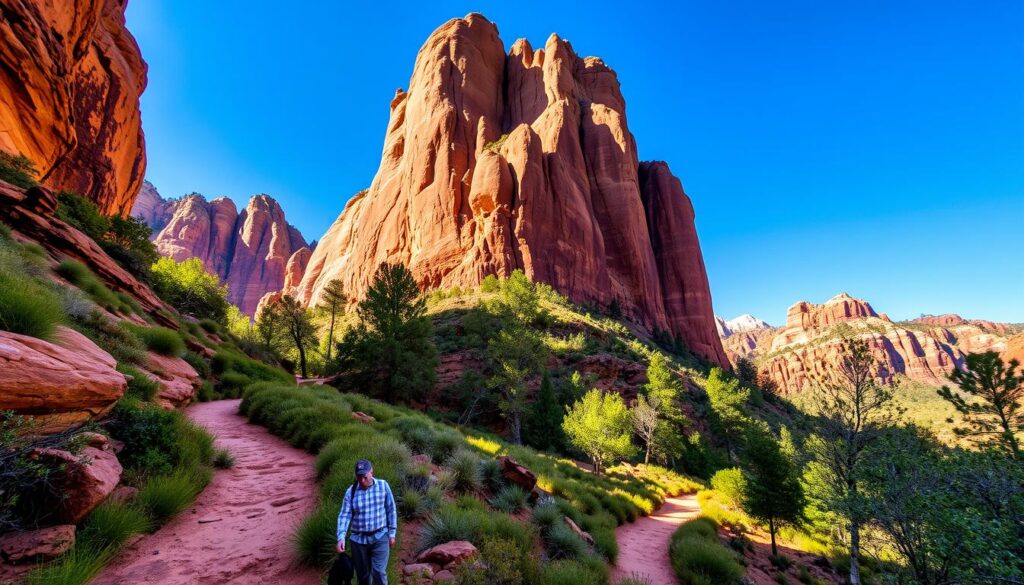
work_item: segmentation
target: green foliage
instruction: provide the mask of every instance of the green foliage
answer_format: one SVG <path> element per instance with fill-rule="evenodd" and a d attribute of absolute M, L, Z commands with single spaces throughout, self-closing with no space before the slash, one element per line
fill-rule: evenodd
<path fill-rule="evenodd" d="M 158 523 L 162 523 L 184 510 L 195 498 L 211 479 L 211 473 L 208 468 L 190 469 L 183 469 L 179 470 L 170 475 L 152 477 L 139 492 L 136 500 L 149 517 Z"/>
<path fill-rule="evenodd" d="M 150 239 L 152 231 L 144 221 L 135 217 L 111 216 L 109 220 L 109 227 L 99 243 L 104 250 L 122 266 L 133 274 L 145 280 L 149 280 L 150 268 L 160 257 L 155 245 Z"/>
<path fill-rule="evenodd" d="M 708 377 L 705 388 L 712 410 L 711 422 L 713 427 L 724 440 L 731 461 L 736 450 L 742 446 L 743 435 L 749 420 L 747 405 L 750 398 L 750 388 L 743 387 L 738 380 L 729 376 L 719 368 L 713 368 Z"/>
<path fill-rule="evenodd" d="M 491 274 L 485 277 L 481 282 L 480 288 L 482 292 L 489 293 L 493 293 L 497 292 L 500 288 L 500 283 L 498 279 L 495 275 Z"/>
<path fill-rule="evenodd" d="M 334 334 L 336 317 L 344 312 L 345 304 L 347 300 L 347 296 L 344 292 L 343 284 L 340 279 L 332 279 L 325 287 L 321 296 L 319 308 L 329 314 L 330 318 L 328 330 L 326 362 L 331 362 L 331 355 L 334 345 Z"/>
<path fill-rule="evenodd" d="M 481 486 L 480 465 L 480 458 L 468 450 L 463 449 L 455 452 L 445 463 L 452 482 L 452 488 L 459 492 L 474 492 L 479 490 Z"/>
<path fill-rule="evenodd" d="M 710 481 L 711 487 L 720 493 L 731 506 L 740 506 L 747 488 L 747 481 L 741 469 L 736 467 L 719 470 L 713 475 Z"/>
<path fill-rule="evenodd" d="M 488 347 L 488 356 L 495 374 L 488 380 L 488 385 L 498 394 L 498 407 L 509 426 L 512 441 L 517 444 L 522 444 L 521 430 L 523 417 L 527 408 L 527 380 L 540 372 L 546 355 L 546 350 L 539 336 L 534 330 L 517 326 L 513 326 L 500 330 L 490 341 Z"/>
<path fill-rule="evenodd" d="M 429 318 L 425 315 L 426 305 L 415 279 L 404 265 L 383 263 L 378 269 L 372 284 L 358 307 L 359 325 L 347 331 L 338 347 L 337 369 L 348 376 L 353 384 L 366 388 L 373 395 L 395 400 L 408 400 L 417 398 L 433 387 L 436 377 L 437 351 L 432 342 L 433 327 Z"/>
<path fill-rule="evenodd" d="M 600 475 L 606 464 L 617 458 L 627 458 L 634 452 L 630 439 L 631 419 L 622 397 L 616 393 L 603 393 L 597 389 L 593 389 L 571 407 L 563 421 L 563 428 L 570 442 L 586 454 L 594 462 L 595 472 Z"/>
<path fill-rule="evenodd" d="M 155 398 L 159 390 L 159 385 L 147 376 L 140 370 L 132 366 L 125 363 L 119 363 L 116 369 L 129 378 L 125 396 L 141 401 L 150 401 Z"/>
<path fill-rule="evenodd" d="M 511 540 L 524 550 L 528 550 L 532 545 L 535 534 L 530 525 L 521 523 L 506 514 L 491 512 L 476 507 L 462 508 L 455 504 L 444 504 L 429 518 L 423 524 L 417 549 L 422 550 L 454 540 L 467 540 L 479 548 L 487 538 L 496 537 Z"/>
<path fill-rule="evenodd" d="M 745 512 L 752 517 L 767 523 L 769 527 L 773 555 L 777 556 L 776 531 L 782 524 L 796 524 L 802 519 L 804 506 L 804 494 L 794 465 L 782 452 L 778 443 L 767 428 L 752 424 L 748 431 L 745 450 L 743 456 L 745 481 L 742 494 L 742 506 Z"/>
<path fill-rule="evenodd" d="M 30 276 L 23 260 L 18 254 L 9 248 L 7 243 L 0 243 L 0 330 L 8 331 L 45 339 L 51 338 L 57 325 L 66 317 L 59 298 L 55 292 Z"/>
<path fill-rule="evenodd" d="M 517 485 L 506 485 L 499 490 L 491 501 L 491 505 L 497 510 L 507 513 L 514 514 L 518 512 L 526 507 L 529 495 L 524 489 Z"/>
<path fill-rule="evenodd" d="M 954 406 L 961 415 L 965 426 L 953 430 L 960 436 L 971 437 L 982 446 L 999 449 L 1018 460 L 1022 459 L 1019 435 L 1024 432 L 1024 372 L 1017 373 L 1019 362 L 1012 360 L 1007 364 L 1002 361 L 998 353 L 990 352 L 968 354 L 965 360 L 965 369 L 953 369 L 948 377 L 967 395 L 968 399 L 944 385 L 938 394 Z"/>
<path fill-rule="evenodd" d="M 218 449 L 215 453 L 212 462 L 214 466 L 220 469 L 229 469 L 234 467 L 236 460 L 234 456 L 226 449 Z"/>
<path fill-rule="evenodd" d="M 86 546 L 75 546 L 57 561 L 33 571 L 26 576 L 23 582 L 26 585 L 86 585 L 98 574 L 113 556 L 114 550 L 110 548 L 102 548 Z"/>
<path fill-rule="evenodd" d="M 132 304 L 124 300 L 106 286 L 84 264 L 68 259 L 61 262 L 58 266 L 56 272 L 88 295 L 92 300 L 109 311 L 129 314 L 133 312 Z"/>
<path fill-rule="evenodd" d="M 322 567 L 330 563 L 336 554 L 336 539 L 335 534 L 337 519 L 337 506 L 322 504 L 309 516 L 302 521 L 296 529 L 292 539 L 295 550 L 300 562 L 306 565 Z"/>
<path fill-rule="evenodd" d="M 583 583 L 600 585 L 608 582 L 608 569 L 597 556 L 588 556 L 582 559 L 573 559 L 559 560 L 548 563 L 543 566 L 539 583 L 541 585 L 575 585 Z"/>
<path fill-rule="evenodd" d="M 486 538 L 480 548 L 480 563 L 464 563 L 456 570 L 455 585 L 521 585 L 536 581 L 537 566 L 527 551 L 518 547 L 514 541 L 500 538 Z"/>
<path fill-rule="evenodd" d="M 189 421 L 179 411 L 167 411 L 154 404 L 142 403 L 129 399 L 123 399 L 115 407 L 110 428 L 113 437 L 125 443 L 124 448 L 118 457 L 125 468 L 147 476 L 169 474 L 177 467 L 189 468 L 209 464 L 213 456 L 212 435 Z"/>
<path fill-rule="evenodd" d="M 545 549 L 551 559 L 574 559 L 582 557 L 590 553 L 589 546 L 564 523 L 555 523 L 543 536 Z"/>
<path fill-rule="evenodd" d="M 311 348 L 317 347 L 317 330 L 313 323 L 313 315 L 311 310 L 304 307 L 292 296 L 284 295 L 281 299 L 267 307 L 261 313 L 258 320 L 258 326 L 264 334 L 270 336 L 263 341 L 272 349 L 278 344 L 278 338 L 286 346 L 294 350 L 299 359 L 300 371 L 302 378 L 308 377 L 307 360 L 307 354 Z"/>
<path fill-rule="evenodd" d="M 100 505 L 91 512 L 78 532 L 77 539 L 80 546 L 83 542 L 99 548 L 119 547 L 133 535 L 150 531 L 153 525 L 149 517 L 138 506 L 108 500 Z"/>
<path fill-rule="evenodd" d="M 110 228 L 110 219 L 101 212 L 96 204 L 86 198 L 71 192 L 64 191 L 59 193 L 57 197 L 58 203 L 58 208 L 55 214 L 57 218 L 75 227 L 97 242 L 101 241 Z"/>
<path fill-rule="evenodd" d="M 0 150 L 0 180 L 5 181 L 19 187 L 27 189 L 39 184 L 36 179 L 38 172 L 32 160 L 20 153 L 16 155 Z"/>
<path fill-rule="evenodd" d="M 167 257 L 162 257 L 151 266 L 151 281 L 157 294 L 180 312 L 201 319 L 210 319 L 220 323 L 225 322 L 229 304 L 227 300 L 227 287 L 221 285 L 217 276 L 207 272 L 201 260 L 197 258 L 190 258 L 180 262 Z"/>
<path fill-rule="evenodd" d="M 735 370 L 736 376 L 740 381 L 742 383 L 749 386 L 757 386 L 757 371 L 756 367 L 752 361 L 746 358 L 741 357 L 737 359 Z"/>
<path fill-rule="evenodd" d="M 140 326 L 129 323 L 121 323 L 123 327 L 138 337 L 149 351 L 166 356 L 179 357 L 185 353 L 185 343 L 177 332 L 163 327 L 155 326 L 150 327 Z"/>
<path fill-rule="evenodd" d="M 698 518 L 685 523 L 673 534 L 670 546 L 669 555 L 674 570 L 682 585 L 730 585 L 738 583 L 744 572 L 733 552 L 718 541 L 716 523 L 706 518 Z"/>

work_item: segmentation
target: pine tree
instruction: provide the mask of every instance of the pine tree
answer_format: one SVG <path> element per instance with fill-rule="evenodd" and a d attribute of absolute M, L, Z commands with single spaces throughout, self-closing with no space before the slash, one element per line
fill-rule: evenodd
<path fill-rule="evenodd" d="M 797 523 L 800 519 L 804 508 L 804 494 L 793 462 L 782 451 L 779 444 L 763 423 L 749 425 L 747 433 L 745 449 L 743 455 L 745 486 L 743 491 L 742 508 L 751 516 L 768 524 L 771 539 L 772 555 L 777 557 L 776 532 L 781 525 Z"/>
<path fill-rule="evenodd" d="M 1024 428 L 1024 372 L 1017 374 L 1018 360 L 1012 360 L 1006 365 L 996 352 L 972 353 L 966 357 L 965 370 L 955 369 L 948 377 L 971 398 L 967 399 L 944 385 L 937 393 L 953 405 L 962 416 L 967 426 L 956 428 L 955 432 L 961 436 L 972 437 L 983 445 L 996 447 L 1015 459 L 1021 459 L 1020 445 L 1017 436 Z"/>
<path fill-rule="evenodd" d="M 320 308 L 329 313 L 330 317 L 328 332 L 328 340 L 326 354 L 326 360 L 329 362 L 331 358 L 331 354 L 334 343 L 334 333 L 336 316 L 344 310 L 344 306 L 347 301 L 347 297 L 344 292 L 342 283 L 340 279 L 333 279 L 326 284 L 321 299 Z"/>
<path fill-rule="evenodd" d="M 730 462 L 734 462 L 736 450 L 741 446 L 744 433 L 749 420 L 746 409 L 750 396 L 750 390 L 740 384 L 739 380 L 729 377 L 719 368 L 712 368 L 705 386 L 712 410 L 712 427 L 724 438 Z"/>
<path fill-rule="evenodd" d="M 565 437 L 561 427 L 561 423 L 564 413 L 548 371 L 545 369 L 542 376 L 540 387 L 534 401 L 529 408 L 524 434 L 526 443 L 538 449 L 560 451 L 565 447 Z"/>

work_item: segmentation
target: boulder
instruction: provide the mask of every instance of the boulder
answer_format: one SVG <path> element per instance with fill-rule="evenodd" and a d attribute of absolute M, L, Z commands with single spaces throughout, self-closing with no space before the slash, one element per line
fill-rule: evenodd
<path fill-rule="evenodd" d="M 537 481 L 536 475 L 527 468 L 516 461 L 512 458 L 506 455 L 497 457 L 503 477 L 509 482 L 519 486 L 528 492 L 532 491 L 536 485 Z"/>
<path fill-rule="evenodd" d="M 23 561 L 37 562 L 50 560 L 59 556 L 70 549 L 75 543 L 76 527 L 72 524 L 65 524 L 29 531 L 9 533 L 0 536 L 0 554 L 7 562 L 16 563 Z"/>
<path fill-rule="evenodd" d="M 76 524 L 82 521 L 91 511 L 111 494 L 120 481 L 122 468 L 116 456 L 111 452 L 86 446 L 78 455 L 60 449 L 36 449 L 31 454 L 32 458 L 52 468 L 62 467 L 53 477 L 59 499 L 54 508 L 56 520 L 61 523 Z"/>
<path fill-rule="evenodd" d="M 201 378 L 192 366 L 181 358 L 162 355 L 150 352 L 147 361 L 146 372 L 152 380 L 158 384 L 159 388 L 156 401 L 166 408 L 177 408 L 186 405 L 194 399 L 202 384 Z"/>
<path fill-rule="evenodd" d="M 451 581 L 455 580 L 455 575 L 452 571 L 446 570 L 442 570 L 434 574 L 433 581 L 436 583 Z"/>
<path fill-rule="evenodd" d="M 116 361 L 87 338 L 76 331 L 60 326 L 52 342 L 0 330 L 0 410 L 11 410 L 18 414 L 34 416 L 39 424 L 35 431 L 45 433 L 57 432 L 108 412 L 124 393 L 127 386 L 126 378 L 115 369 Z"/>
<path fill-rule="evenodd" d="M 474 556 L 478 552 L 475 546 L 471 543 L 467 541 L 451 541 L 446 543 L 435 546 L 419 554 L 416 559 L 418 563 L 433 563 L 445 567 L 456 564 Z"/>

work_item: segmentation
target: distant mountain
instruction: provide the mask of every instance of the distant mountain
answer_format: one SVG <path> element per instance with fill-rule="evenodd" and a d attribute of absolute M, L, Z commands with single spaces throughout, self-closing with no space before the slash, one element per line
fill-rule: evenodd
<path fill-rule="evenodd" d="M 727 338 L 738 333 L 752 332 L 765 329 L 770 329 L 773 327 L 766 322 L 749 314 L 744 314 L 729 320 L 716 316 L 716 326 L 720 337 Z"/>
<path fill-rule="evenodd" d="M 279 292 L 286 283 L 286 274 L 297 283 L 310 256 L 310 249 L 300 232 L 286 221 L 284 212 L 277 201 L 265 194 L 253 196 L 246 207 L 240 213 L 231 199 L 219 198 L 208 202 L 202 195 L 194 194 L 171 200 L 163 199 L 148 182 L 132 210 L 132 215 L 143 219 L 154 231 L 153 239 L 160 253 L 180 261 L 192 257 L 201 259 L 209 271 L 219 276 L 229 289 L 228 299 L 245 313 L 254 317 L 260 299 L 268 293 Z"/>

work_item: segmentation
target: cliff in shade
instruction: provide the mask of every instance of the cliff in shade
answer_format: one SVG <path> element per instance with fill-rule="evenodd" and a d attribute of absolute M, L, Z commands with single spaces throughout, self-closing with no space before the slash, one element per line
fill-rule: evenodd
<path fill-rule="evenodd" d="M 240 213 L 231 199 L 223 198 L 208 201 L 200 195 L 193 194 L 176 200 L 163 200 L 155 190 L 151 193 L 143 192 L 131 214 L 142 218 L 152 227 L 165 223 L 160 231 L 154 231 L 154 241 L 160 253 L 180 261 L 192 257 L 202 260 L 208 271 L 219 276 L 229 289 L 228 299 L 245 313 L 254 317 L 260 300 L 265 294 L 282 290 L 290 273 L 291 284 L 299 279 L 295 273 L 301 271 L 309 254 L 308 246 L 299 231 L 288 223 L 279 204 L 269 195 L 255 195 Z"/>
<path fill-rule="evenodd" d="M 108 214 L 130 209 L 144 179 L 146 160 L 138 97 L 145 90 L 147 69 L 135 40 L 125 27 L 126 0 L 19 0 L 0 3 L 0 149 L 15 154 L 23 154 L 35 163 L 41 183 L 53 189 L 73 191 L 92 199 Z"/>
<path fill-rule="evenodd" d="M 577 302 L 608 306 L 616 299 L 625 315 L 648 327 L 680 335 L 690 350 L 718 364 L 728 364 L 716 331 L 708 284 L 694 223 L 694 210 L 679 181 L 664 162 L 638 162 L 636 145 L 626 123 L 625 104 L 615 73 L 596 57 L 578 58 L 568 42 L 552 34 L 543 49 L 534 50 L 526 40 L 517 40 L 507 55 L 495 25 L 479 14 L 447 22 L 429 37 L 417 56 L 408 91 L 397 90 L 393 98 L 380 167 L 368 190 L 355 196 L 319 243 L 295 292 L 305 302 L 315 304 L 328 280 L 340 278 L 354 301 L 364 294 L 380 262 L 403 262 L 426 289 L 476 285 L 488 274 L 507 275 L 519 267 L 533 280 L 547 282 Z"/>
<path fill-rule="evenodd" d="M 1007 352 L 1008 342 L 1013 326 L 989 321 L 966 320 L 956 315 L 928 316 L 906 322 L 893 322 L 884 314 L 878 314 L 869 303 L 842 293 L 820 305 L 801 301 L 789 307 L 786 325 L 779 328 L 762 328 L 726 337 L 723 341 L 731 361 L 743 357 L 753 360 L 761 373 L 774 381 L 784 393 L 800 392 L 812 380 L 827 378 L 833 374 L 841 356 L 841 341 L 847 336 L 867 341 L 877 361 L 876 380 L 886 384 L 899 375 L 923 383 L 937 386 L 947 382 L 946 376 L 954 368 L 962 366 L 966 353 L 986 351 Z"/>

